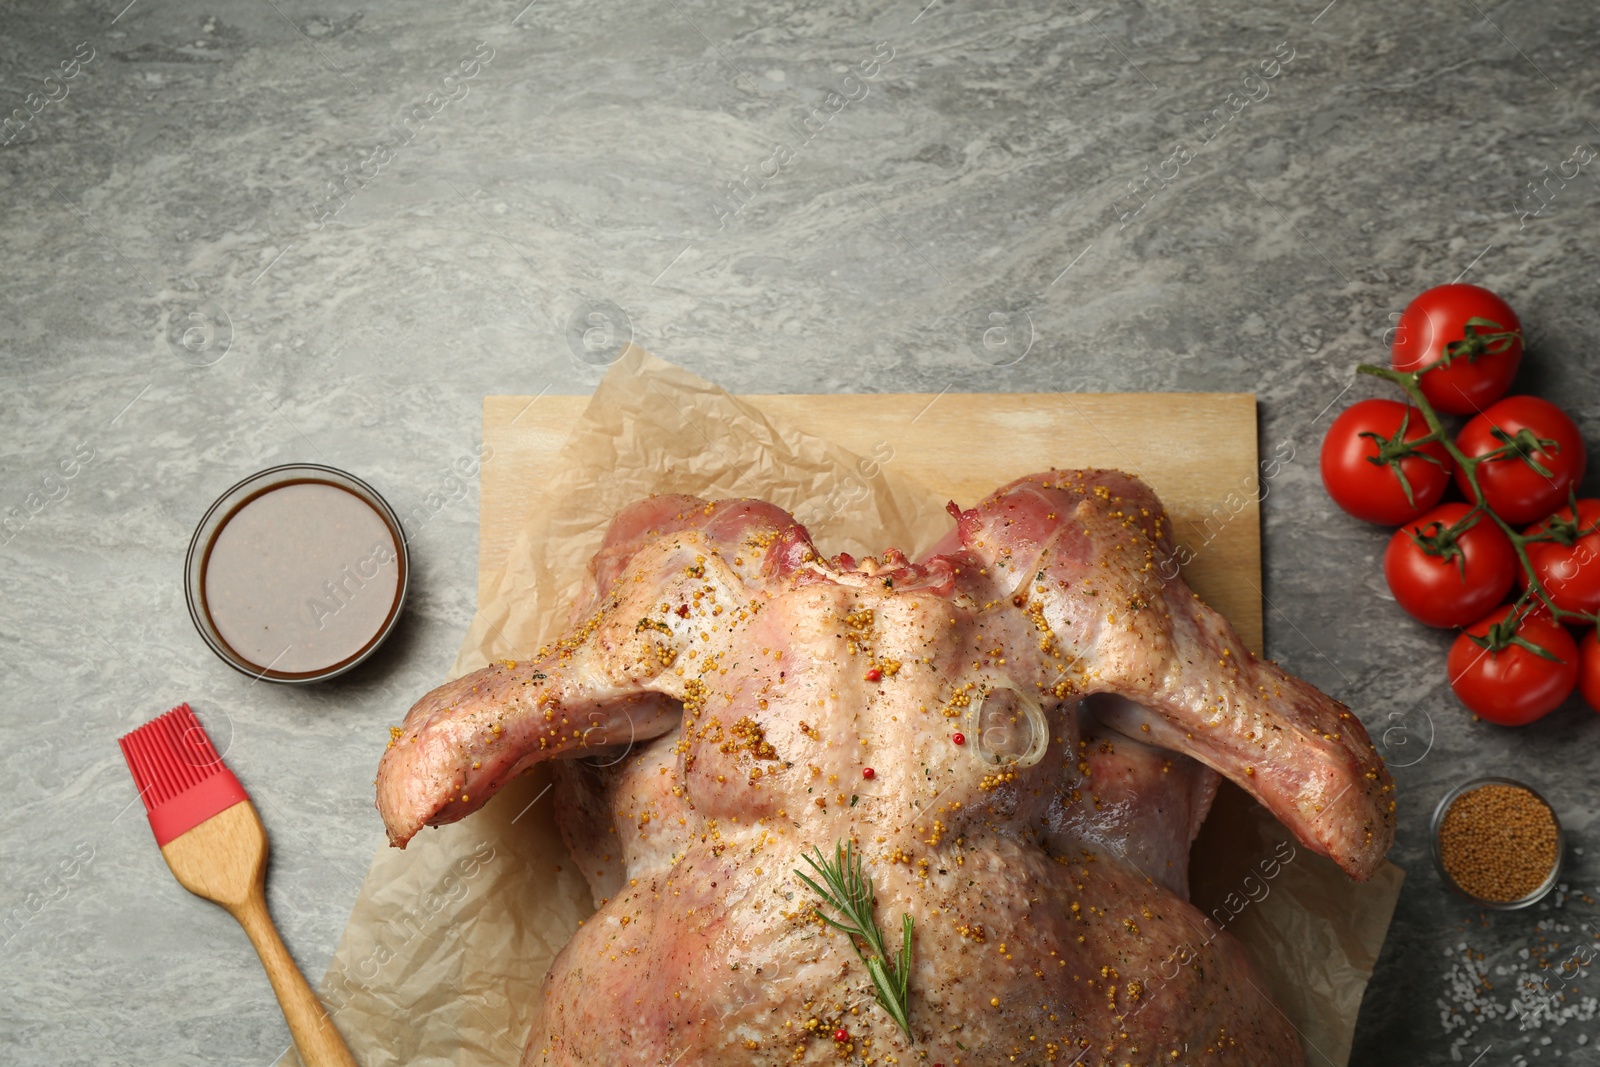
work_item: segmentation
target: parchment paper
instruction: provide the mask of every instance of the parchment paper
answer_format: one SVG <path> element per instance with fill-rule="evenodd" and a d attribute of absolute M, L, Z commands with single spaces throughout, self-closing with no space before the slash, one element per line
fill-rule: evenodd
<path fill-rule="evenodd" d="M 841 448 L 772 421 L 750 405 L 634 347 L 606 375 L 546 484 L 533 518 L 483 599 L 454 667 L 459 676 L 498 658 L 524 656 L 566 626 L 568 606 L 611 517 L 624 505 L 652 493 L 764 497 L 794 512 L 826 553 L 872 554 L 892 544 L 915 556 L 949 527 L 942 498 Z M 516 1064 L 538 1006 L 541 977 L 591 907 L 588 890 L 558 839 L 544 771 L 536 769 L 464 822 L 419 834 L 405 851 L 385 847 L 375 856 L 323 985 L 324 998 L 362 1067 L 423 1063 L 492 1067 Z M 1332 863 L 1309 853 L 1241 792 L 1224 790 L 1192 859 L 1196 904 L 1216 920 L 1195 932 L 1195 949 L 1223 925 L 1246 944 L 1272 997 L 1303 1035 L 1309 1064 L 1345 1067 L 1360 999 L 1390 921 L 1402 874 L 1388 864 L 1365 886 L 1350 882 Z M 869 493 L 836 491 L 864 483 Z"/>

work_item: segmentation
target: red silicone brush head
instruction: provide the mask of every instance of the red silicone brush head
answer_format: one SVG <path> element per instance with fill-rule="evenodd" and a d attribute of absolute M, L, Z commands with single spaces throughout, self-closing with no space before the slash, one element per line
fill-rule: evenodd
<path fill-rule="evenodd" d="M 222 759 L 190 707 L 185 703 L 149 722 L 118 740 L 143 801 L 158 844 L 164 847 L 169 841 L 231 806 L 248 799 L 248 795 Z"/>

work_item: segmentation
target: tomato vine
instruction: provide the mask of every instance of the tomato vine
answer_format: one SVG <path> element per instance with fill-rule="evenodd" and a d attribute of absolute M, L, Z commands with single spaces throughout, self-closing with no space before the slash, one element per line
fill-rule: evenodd
<path fill-rule="evenodd" d="M 1551 473 L 1536 460 L 1535 453 L 1560 446 L 1555 440 L 1539 437 L 1525 427 L 1510 435 L 1497 429 L 1493 432 L 1501 447 L 1469 457 L 1456 443 L 1425 395 L 1421 383 L 1423 375 L 1448 364 L 1446 359 L 1420 370 L 1405 372 L 1370 364 L 1358 365 L 1357 372 L 1393 382 L 1406 393 L 1410 403 L 1421 412 L 1430 432 L 1404 443 L 1408 455 L 1434 442 L 1447 451 L 1463 477 L 1471 498 L 1469 511 L 1447 529 L 1436 531 L 1420 544 L 1427 553 L 1449 559 L 1454 538 L 1469 529 L 1484 515 L 1498 525 L 1511 544 L 1528 585 L 1512 606 L 1508 621 L 1512 625 L 1492 627 L 1483 640 L 1473 639 L 1493 653 L 1516 644 L 1551 659 L 1551 653 L 1517 636 L 1517 624 L 1534 609 L 1535 602 L 1559 622 L 1587 625 L 1600 624 L 1600 612 L 1584 613 L 1558 607 L 1528 558 L 1527 545 L 1538 542 L 1551 542 L 1571 546 L 1581 537 L 1600 529 L 1600 522 L 1585 528 L 1577 521 L 1576 491 L 1569 489 L 1569 507 L 1574 518 L 1569 520 L 1554 515 L 1529 534 L 1516 528 L 1489 505 L 1479 482 L 1479 468 L 1484 463 L 1505 460 L 1520 461 L 1547 478 Z M 1480 352 L 1482 340 L 1500 341 L 1505 334 L 1481 334 L 1471 339 L 1480 343 L 1449 353 L 1471 359 Z"/>

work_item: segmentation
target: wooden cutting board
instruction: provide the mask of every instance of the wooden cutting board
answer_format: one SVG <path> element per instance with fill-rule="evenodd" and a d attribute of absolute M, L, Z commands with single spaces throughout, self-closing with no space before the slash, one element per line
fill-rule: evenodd
<path fill-rule="evenodd" d="M 893 455 L 883 466 L 895 475 L 909 476 L 967 508 L 1011 478 L 1050 468 L 1112 467 L 1136 474 L 1153 487 L 1172 515 L 1177 540 L 1193 553 L 1182 572 L 1196 593 L 1230 620 L 1248 647 L 1259 653 L 1262 647 L 1262 608 L 1255 399 L 1252 394 L 1168 393 L 1140 394 L 760 394 L 742 398 L 773 418 L 865 456 Z M 482 410 L 486 461 L 481 468 L 479 595 L 509 553 L 527 518 L 527 501 L 555 462 L 568 433 L 588 404 L 588 396 L 486 396 Z"/>

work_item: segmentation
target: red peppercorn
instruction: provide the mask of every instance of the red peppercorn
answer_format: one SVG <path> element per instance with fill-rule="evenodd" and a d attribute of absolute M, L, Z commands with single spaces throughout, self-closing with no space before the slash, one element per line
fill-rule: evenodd
<path fill-rule="evenodd" d="M 850 1036 L 847 1030 L 841 1027 L 835 1030 L 833 1037 L 836 1042 L 842 1043 L 848 1041 Z"/>
<path fill-rule="evenodd" d="M 880 681 L 882 677 L 882 671 L 875 667 L 868 670 L 865 675 L 865 679 L 870 682 L 876 682 Z"/>
<path fill-rule="evenodd" d="M 865 767 L 862 772 L 862 777 L 869 780 L 875 778 L 875 770 L 870 767 Z"/>
<path fill-rule="evenodd" d="M 959 746 L 964 745 L 966 741 L 965 734 L 958 732 L 952 735 L 952 739 L 955 744 Z"/>

